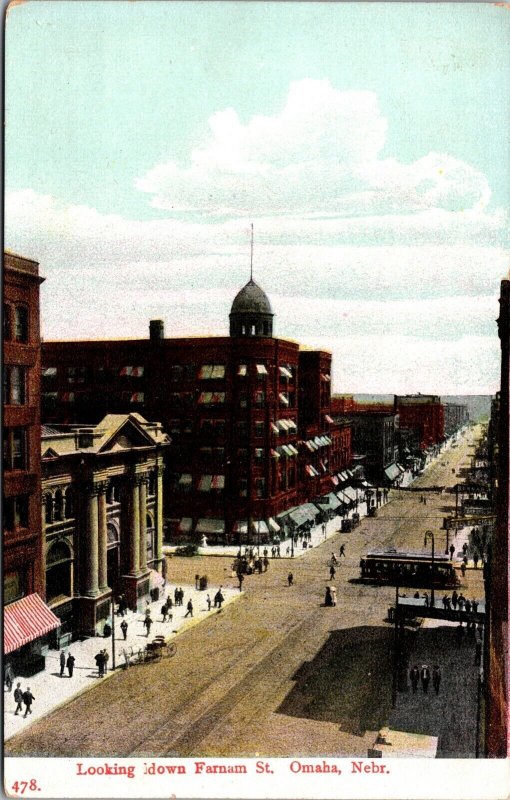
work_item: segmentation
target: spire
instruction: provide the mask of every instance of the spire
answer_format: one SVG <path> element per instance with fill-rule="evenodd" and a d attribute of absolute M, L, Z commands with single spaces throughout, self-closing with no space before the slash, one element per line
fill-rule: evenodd
<path fill-rule="evenodd" d="M 253 282 L 253 227 L 254 227 L 252 222 L 251 225 L 251 247 L 250 268 L 250 282 Z"/>

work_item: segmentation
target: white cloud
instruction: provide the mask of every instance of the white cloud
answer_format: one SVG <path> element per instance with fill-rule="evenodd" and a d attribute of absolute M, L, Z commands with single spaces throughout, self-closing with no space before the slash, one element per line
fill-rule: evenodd
<path fill-rule="evenodd" d="M 136 187 L 150 195 L 153 207 L 174 211 L 192 211 L 210 214 L 290 214 L 329 213 L 346 217 L 398 214 L 411 215 L 431 209 L 459 212 L 470 210 L 483 211 L 490 201 L 490 189 L 484 175 L 469 165 L 446 154 L 430 153 L 411 164 L 400 163 L 393 158 L 381 158 L 388 123 L 380 112 L 376 95 L 367 91 L 338 91 L 326 80 L 306 79 L 292 83 L 283 109 L 273 116 L 255 116 L 244 125 L 233 108 L 217 112 L 209 120 L 209 134 L 201 146 L 192 151 L 189 165 L 181 165 L 172 160 L 156 165 L 136 181 Z"/>

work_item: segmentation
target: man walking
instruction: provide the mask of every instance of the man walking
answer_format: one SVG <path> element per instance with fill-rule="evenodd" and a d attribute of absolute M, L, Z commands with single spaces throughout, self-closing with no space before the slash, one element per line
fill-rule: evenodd
<path fill-rule="evenodd" d="M 430 670 L 428 666 L 424 664 L 421 669 L 420 674 L 423 692 L 423 693 L 428 694 L 428 687 L 430 680 Z"/>
<path fill-rule="evenodd" d="M 162 622 L 166 622 L 167 618 L 168 611 L 166 602 L 165 602 L 161 609 L 162 617 Z"/>
<path fill-rule="evenodd" d="M 35 699 L 30 690 L 29 686 L 25 692 L 24 691 L 22 696 L 25 707 L 25 711 L 24 718 L 26 718 L 27 714 L 32 713 L 31 705 Z"/>
<path fill-rule="evenodd" d="M 453 558 L 455 551 L 455 547 L 453 543 L 450 546 L 449 550 L 450 552 L 450 559 L 453 560 Z"/>
<path fill-rule="evenodd" d="M 339 556 L 345 558 L 345 546 L 343 543 L 340 547 Z"/>
<path fill-rule="evenodd" d="M 239 583 L 239 590 L 241 593 L 242 589 L 242 586 L 244 578 L 242 572 L 238 572 L 237 576 Z"/>
<path fill-rule="evenodd" d="M 330 580 L 333 580 L 336 574 L 336 571 L 333 564 L 330 567 Z"/>
<path fill-rule="evenodd" d="M 185 615 L 183 616 L 188 617 L 186 616 L 191 615 L 192 618 L 193 616 L 193 607 L 192 600 L 190 599 L 187 604 L 187 611 Z"/>
<path fill-rule="evenodd" d="M 66 663 L 66 655 L 64 650 L 63 649 L 60 653 L 60 677 L 63 677 L 65 669 Z"/>
<path fill-rule="evenodd" d="M 123 635 L 125 641 L 127 638 L 128 625 L 127 620 L 123 619 L 120 625 Z"/>
<path fill-rule="evenodd" d="M 293 573 L 291 572 L 289 572 L 288 577 L 288 585 L 290 588 L 293 584 Z"/>
<path fill-rule="evenodd" d="M 212 610 L 211 609 L 211 601 L 210 596 L 211 595 L 207 594 L 206 600 L 208 608 L 208 611 Z"/>
<path fill-rule="evenodd" d="M 433 669 L 432 680 L 436 695 L 438 695 L 440 687 L 441 679 L 441 671 L 439 665 L 435 664 Z"/>
<path fill-rule="evenodd" d="M 74 669 L 75 657 L 70 653 L 69 653 L 66 664 L 67 664 L 68 673 L 70 678 L 72 678 Z"/>
<path fill-rule="evenodd" d="M 21 684 L 18 682 L 14 692 L 14 699 L 17 705 L 16 706 L 15 715 L 22 711 L 23 693 L 21 689 Z"/>
<path fill-rule="evenodd" d="M 420 675 L 420 673 L 417 665 L 414 665 L 410 671 L 410 679 L 412 687 L 413 694 L 417 692 Z"/>
<path fill-rule="evenodd" d="M 146 634 L 147 638 L 148 638 L 150 634 L 150 630 L 153 622 L 150 616 L 150 614 L 147 614 L 144 620 L 144 625 L 146 629 Z"/>

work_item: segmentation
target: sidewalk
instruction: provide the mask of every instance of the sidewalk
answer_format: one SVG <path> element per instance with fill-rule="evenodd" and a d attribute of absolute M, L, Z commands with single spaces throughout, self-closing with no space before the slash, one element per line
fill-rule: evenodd
<path fill-rule="evenodd" d="M 73 642 L 66 650 L 66 657 L 70 652 L 75 658 L 74 673 L 71 679 L 66 668 L 64 676 L 60 677 L 59 650 L 48 650 L 45 670 L 29 678 L 16 678 L 11 692 L 4 691 L 4 740 L 8 739 L 34 722 L 70 700 L 75 696 L 95 686 L 101 680 L 105 680 L 112 675 L 112 638 L 95 637 Z M 145 614 L 128 611 L 124 618 L 128 624 L 127 637 L 125 641 L 120 627 L 122 617 L 115 616 L 115 657 L 117 669 L 125 664 L 123 649 L 137 651 L 158 635 L 164 635 L 166 640 L 172 639 L 180 631 L 200 622 L 218 611 L 212 607 L 208 612 L 206 598 L 208 594 L 213 602 L 218 586 L 212 586 L 203 591 L 198 591 L 192 586 L 183 586 L 184 598 L 182 606 L 172 608 L 173 620 L 162 623 L 161 607 L 168 593 L 173 598 L 174 585 L 167 585 L 159 600 L 148 605 L 153 623 L 149 637 L 147 637 L 143 623 Z M 32 714 L 25 719 L 22 715 L 15 716 L 14 688 L 19 681 L 23 692 L 29 686 L 35 698 Z M 104 647 L 109 655 L 107 676 L 100 679 L 94 657 Z M 224 607 L 240 596 L 239 588 L 223 585 Z M 193 602 L 194 616 L 185 618 L 189 598 Z M 111 625 L 111 616 L 108 621 Z"/>

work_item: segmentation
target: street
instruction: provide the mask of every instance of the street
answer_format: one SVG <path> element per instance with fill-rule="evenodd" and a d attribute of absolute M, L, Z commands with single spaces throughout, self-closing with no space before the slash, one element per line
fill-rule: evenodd
<path fill-rule="evenodd" d="M 476 674 L 472 644 L 457 645 L 453 627 L 423 625 L 412 644 L 410 658 L 440 660 L 443 676 L 440 696 L 399 693 L 396 710 L 391 703 L 393 628 L 386 620 L 388 608 L 394 603 L 395 587 L 358 584 L 359 560 L 369 548 L 390 547 L 424 550 L 424 531 L 433 530 L 437 552 L 444 552 L 447 534 L 441 528 L 443 518 L 455 508 L 454 494 L 426 491 L 427 503 L 420 503 L 420 492 L 390 491 L 390 502 L 351 533 L 335 535 L 299 559 L 271 559 L 267 574 L 247 576 L 243 586 L 244 594 L 234 603 L 176 637 L 178 648 L 175 658 L 121 672 L 42 719 L 6 743 L 7 756 L 253 756 L 328 755 L 365 757 L 379 730 L 384 725 L 440 736 L 439 756 L 473 756 L 476 707 Z M 460 481 L 473 452 L 473 434 L 469 431 L 456 447 L 446 449 L 415 483 L 413 487 L 451 486 Z M 192 584 L 196 573 L 207 574 L 211 583 L 220 585 L 229 573 L 231 558 L 207 557 L 168 559 L 169 584 Z M 325 587 L 330 583 L 328 561 L 333 550 L 338 558 L 340 545 L 345 544 L 346 558 L 341 560 L 334 580 L 338 593 L 337 607 L 323 607 Z M 483 598 L 482 570 L 468 569 L 461 586 L 466 597 Z M 290 587 L 286 579 L 291 568 L 295 581 Z"/>

